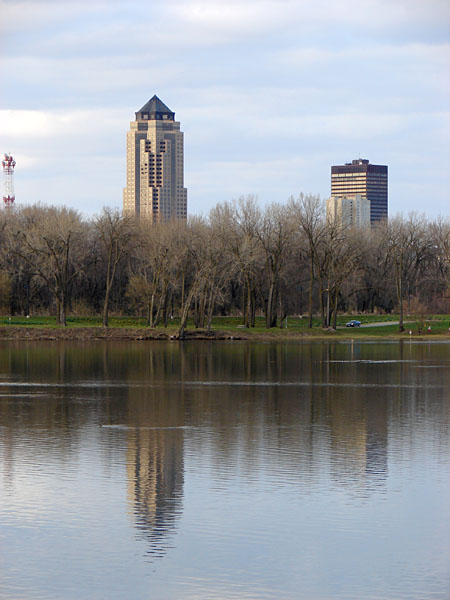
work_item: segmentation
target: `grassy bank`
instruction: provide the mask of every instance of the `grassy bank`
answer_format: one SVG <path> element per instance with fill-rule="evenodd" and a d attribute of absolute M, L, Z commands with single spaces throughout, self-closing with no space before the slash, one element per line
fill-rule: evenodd
<path fill-rule="evenodd" d="M 412 317 L 405 317 L 405 333 L 398 332 L 398 315 L 339 316 L 337 330 L 323 330 L 319 319 L 314 319 L 313 328 L 309 330 L 307 318 L 289 317 L 283 324 L 283 328 L 266 329 L 263 317 L 258 317 L 255 328 L 247 329 L 242 326 L 242 319 L 238 317 L 215 317 L 212 324 L 212 335 L 208 336 L 204 330 L 195 330 L 192 320 L 188 321 L 188 331 L 189 337 L 203 338 L 208 337 L 219 339 L 270 339 L 274 340 L 312 338 L 383 338 L 450 338 L 450 315 L 439 315 L 431 317 L 425 321 L 420 321 Z M 38 316 L 29 318 L 2 316 L 0 320 L 0 338 L 64 339 L 114 338 L 119 339 L 169 339 L 176 335 L 179 325 L 179 319 L 175 318 L 170 320 L 168 327 L 148 328 L 144 319 L 132 317 L 111 317 L 109 329 L 102 328 L 101 317 L 68 317 L 66 329 L 56 325 L 55 317 Z M 364 326 L 359 328 L 346 328 L 344 324 L 353 318 L 358 319 Z"/>

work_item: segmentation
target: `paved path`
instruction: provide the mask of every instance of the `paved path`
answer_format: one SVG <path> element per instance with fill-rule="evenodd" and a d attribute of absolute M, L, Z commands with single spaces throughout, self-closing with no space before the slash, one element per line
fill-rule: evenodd
<path fill-rule="evenodd" d="M 390 325 L 399 325 L 399 321 L 389 321 L 387 322 L 382 322 L 370 323 L 362 324 L 361 327 L 376 327 Z M 404 325 L 405 325 L 410 322 L 405 322 L 404 320 Z"/>
<path fill-rule="evenodd" d="M 354 328 L 357 329 L 363 328 L 378 327 L 390 325 L 399 325 L 399 321 L 384 321 L 386 322 L 367 323 L 363 324 L 358 328 Z M 353 329 L 349 327 L 348 328 L 344 325 L 345 326 L 339 326 L 336 328 L 341 329 Z M 404 325 L 406 325 L 410 323 L 409 321 L 404 321 Z"/>

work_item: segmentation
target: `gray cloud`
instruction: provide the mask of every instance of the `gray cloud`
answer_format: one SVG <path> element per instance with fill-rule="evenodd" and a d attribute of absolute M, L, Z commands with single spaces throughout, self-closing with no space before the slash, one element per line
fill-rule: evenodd
<path fill-rule="evenodd" d="M 354 11 L 354 1 L 254 0 L 200 2 L 195 0 L 141 1 L 19 1 L 12 3 L 0 2 L 2 21 L 0 74 L 4 83 L 0 103 L 0 150 L 17 152 L 17 197 L 22 203 L 45 199 L 96 212 L 105 204 L 120 204 L 125 177 L 125 133 L 135 112 L 155 92 L 175 111 L 185 133 L 186 178 L 191 212 L 205 212 L 218 201 L 246 193 L 258 193 L 262 201 L 282 201 L 302 191 L 329 195 L 329 166 L 361 155 L 390 166 L 390 202 L 393 210 L 423 209 L 425 178 L 432 178 L 426 205 L 429 215 L 448 211 L 449 112 L 449 4 L 445 1 L 368 0 Z"/>

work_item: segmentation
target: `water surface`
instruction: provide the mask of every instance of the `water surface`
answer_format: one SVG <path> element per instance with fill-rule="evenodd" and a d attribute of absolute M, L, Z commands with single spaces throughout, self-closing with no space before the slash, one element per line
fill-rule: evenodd
<path fill-rule="evenodd" d="M 134 599 L 181 600 L 448 599 L 450 568 L 450 488 L 449 449 L 450 345 L 446 343 L 372 342 L 259 343 L 241 342 L 159 342 L 3 343 L 0 348 L 0 599 L 61 600 Z"/>

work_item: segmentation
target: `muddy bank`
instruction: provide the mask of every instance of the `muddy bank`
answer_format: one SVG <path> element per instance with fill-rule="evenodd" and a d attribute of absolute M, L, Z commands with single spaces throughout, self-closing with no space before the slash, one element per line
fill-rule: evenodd
<path fill-rule="evenodd" d="M 178 340 L 177 332 L 173 330 L 166 331 L 159 329 L 108 327 L 74 327 L 58 328 L 32 327 L 12 325 L 8 326 L 0 326 L 0 340 L 59 341 L 120 340 L 142 341 L 151 340 Z M 401 333 L 386 333 L 382 335 L 368 332 L 363 334 L 356 335 L 351 331 L 346 330 L 338 331 L 333 330 L 309 331 L 291 331 L 269 330 L 264 332 L 247 330 L 237 332 L 233 331 L 212 331 L 198 330 L 186 330 L 184 340 L 238 340 L 261 341 L 287 341 L 328 340 L 332 339 L 341 340 L 382 339 L 404 339 L 423 340 L 431 337 L 435 340 L 446 339 L 450 341 L 450 333 L 438 333 L 431 336 L 414 334 L 410 337 L 407 332 Z"/>
<path fill-rule="evenodd" d="M 0 327 L 0 340 L 27 340 L 44 341 L 101 340 L 177 340 L 177 334 L 172 331 L 167 332 L 159 330 L 145 329 L 132 329 L 112 327 L 113 328 L 93 327 L 67 327 L 55 328 L 25 327 L 13 325 L 13 326 Z M 198 330 L 189 330 L 185 332 L 185 339 L 214 340 L 241 339 L 246 339 L 246 336 L 237 336 L 229 332 Z"/>

